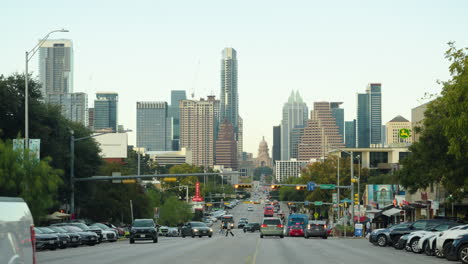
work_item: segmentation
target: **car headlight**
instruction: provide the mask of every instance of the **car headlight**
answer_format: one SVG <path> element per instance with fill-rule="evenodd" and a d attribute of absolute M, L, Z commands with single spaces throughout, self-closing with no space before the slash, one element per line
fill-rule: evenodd
<path fill-rule="evenodd" d="M 210 228 L 210 230 L 209 228 L 210 232 L 213 232 L 213 229 Z"/>
<path fill-rule="evenodd" d="M 194 232 L 198 232 L 200 230 L 196 229 L 193 229 Z"/>

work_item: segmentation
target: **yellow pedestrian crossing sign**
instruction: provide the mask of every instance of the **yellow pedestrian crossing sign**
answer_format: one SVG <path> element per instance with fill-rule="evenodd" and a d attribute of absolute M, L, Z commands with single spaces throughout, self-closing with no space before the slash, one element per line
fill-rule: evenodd
<path fill-rule="evenodd" d="M 399 137 L 405 139 L 405 138 L 409 138 L 411 136 L 410 134 L 410 130 L 405 128 L 403 128 L 399 130 Z"/>

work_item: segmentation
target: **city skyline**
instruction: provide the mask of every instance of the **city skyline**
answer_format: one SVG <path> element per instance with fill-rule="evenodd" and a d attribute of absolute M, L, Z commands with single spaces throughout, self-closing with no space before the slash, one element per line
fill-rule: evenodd
<path fill-rule="evenodd" d="M 5 42 L 0 43 L 0 54 L 3 62 L 0 68 L 1 74 L 24 73 L 24 51 L 31 49 L 51 29 L 66 28 L 70 33 L 56 33 L 50 38 L 57 39 L 65 38 L 73 40 L 74 58 L 74 92 L 86 92 L 91 99 L 96 92 L 111 90 L 119 94 L 119 124 L 136 131 L 136 114 L 135 103 L 149 98 L 169 102 L 169 90 L 186 90 L 188 95 L 195 93 L 195 99 L 211 94 L 219 98 L 219 51 L 225 47 L 235 47 L 238 52 L 239 67 L 239 115 L 243 117 L 244 150 L 256 154 L 259 140 L 263 137 L 272 146 L 272 126 L 280 123 L 281 107 L 292 89 L 299 90 L 305 102 L 309 105 L 316 101 L 332 101 L 343 102 L 346 122 L 356 118 L 356 94 L 363 91 L 368 83 L 379 82 L 385 87 L 385 94 L 382 98 L 382 125 L 397 115 L 411 117 L 411 109 L 428 101 L 420 99 L 427 93 L 440 93 L 441 87 L 436 81 L 449 79 L 448 62 L 444 57 L 448 41 L 455 41 L 457 46 L 468 47 L 468 41 L 464 36 L 468 23 L 466 12 L 468 5 L 467 1 L 458 1 L 447 4 L 436 1 L 425 1 L 381 3 L 366 0 L 358 7 L 344 0 L 338 4 L 303 1 L 287 8 L 280 4 L 269 3 L 267 12 L 259 12 L 267 2 L 239 3 L 226 15 L 222 6 L 214 3 L 187 3 L 181 10 L 176 3 L 144 3 L 132 7 L 108 1 L 92 2 L 83 1 L 81 6 L 69 2 L 49 6 L 46 19 L 42 16 L 43 4 L 33 2 L 25 9 L 20 3 L 8 2 L 4 4 L 5 14 L 0 19 L 1 24 L 10 26 L 4 31 Z M 35 56 L 30 62 L 30 73 L 37 77 L 39 56 Z M 130 132 L 129 143 L 135 145 L 136 132 Z M 77 14 L 87 12 L 86 24 Z M 110 12 L 100 12 L 111 4 L 115 8 Z M 137 39 L 142 43 L 137 49 L 133 48 Z M 93 10 L 88 10 L 86 3 L 94 5 Z M 25 23 L 10 23 L 20 18 Z M 186 45 L 186 38 L 192 39 L 191 45 Z M 120 18 L 130 18 L 131 24 Z M 75 12 L 66 12 L 72 8 Z M 266 103 L 260 103 L 261 97 Z"/>

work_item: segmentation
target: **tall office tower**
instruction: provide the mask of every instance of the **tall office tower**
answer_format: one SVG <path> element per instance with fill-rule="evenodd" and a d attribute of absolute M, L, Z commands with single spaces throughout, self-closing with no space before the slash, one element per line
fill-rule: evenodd
<path fill-rule="evenodd" d="M 386 135 L 387 137 L 386 144 L 392 146 L 390 145 L 401 144 L 409 144 L 413 142 L 413 138 L 410 132 L 409 137 L 405 138 L 400 137 L 400 130 L 402 129 L 406 129 L 411 130 L 412 128 L 412 124 L 410 121 L 399 115 L 398 115 L 390 121 L 386 123 Z"/>
<path fill-rule="evenodd" d="M 137 135 L 136 144 L 138 148 L 145 148 L 146 151 L 168 151 L 172 150 L 172 141 L 173 135 L 172 133 L 173 117 L 168 116 L 168 106 L 166 102 L 137 102 L 136 106 L 137 110 Z"/>
<path fill-rule="evenodd" d="M 87 94 L 85 93 L 79 92 L 81 93 L 73 93 L 69 94 L 69 108 L 68 115 L 69 113 L 68 119 L 72 121 L 81 123 L 85 126 L 89 126 L 88 119 L 88 101 Z"/>
<path fill-rule="evenodd" d="M 382 144 L 382 124 L 381 89 L 381 83 L 370 83 L 366 89 L 366 94 L 357 94 L 357 147 L 362 148 L 368 148 L 372 144 Z"/>
<path fill-rule="evenodd" d="M 117 127 L 118 117 L 117 113 L 118 101 L 118 94 L 114 92 L 100 92 L 96 94 L 96 98 L 94 102 L 94 130 L 101 130 L 105 129 L 106 130 L 110 129 L 115 132 L 117 131 Z"/>
<path fill-rule="evenodd" d="M 385 146 L 387 141 L 387 130 L 386 125 L 382 125 L 381 128 L 381 134 L 382 146 Z"/>
<path fill-rule="evenodd" d="M 356 146 L 356 121 L 355 119 L 352 121 L 346 121 L 345 124 L 345 142 L 346 148 L 355 148 Z"/>
<path fill-rule="evenodd" d="M 173 118 L 173 137 L 172 150 L 179 150 L 180 131 L 179 124 L 180 115 L 179 108 L 179 102 L 186 99 L 186 91 L 184 90 L 172 90 L 171 93 L 171 104 L 169 107 L 169 116 Z"/>
<path fill-rule="evenodd" d="M 342 137 L 344 143 L 344 132 L 345 128 L 344 113 L 344 109 L 339 107 L 341 106 L 339 105 L 344 104 L 341 102 L 331 102 L 330 105 L 332 112 L 332 114 L 336 121 L 336 125 L 338 126 L 339 133 Z"/>
<path fill-rule="evenodd" d="M 214 162 L 214 137 L 214 133 L 216 124 L 215 115 L 216 104 L 220 102 L 214 99 L 214 96 L 210 96 L 207 100 L 201 99 L 200 101 L 192 100 L 182 100 L 180 103 L 180 147 L 190 149 L 192 152 L 192 161 L 194 165 L 201 166 L 213 166 Z"/>
<path fill-rule="evenodd" d="M 59 97 L 73 92 L 73 48 L 72 41 L 65 39 L 58 39 L 54 40 L 50 39 L 42 43 L 39 49 L 39 77 L 41 85 L 41 92 L 46 103 L 50 102 L 55 103 L 61 100 L 52 97 Z"/>
<path fill-rule="evenodd" d="M 215 165 L 222 165 L 226 168 L 231 168 L 236 171 L 238 167 L 238 160 L 237 143 L 235 139 L 234 130 L 233 126 L 226 118 L 220 125 L 219 133 L 216 142 L 216 146 Z"/>
<path fill-rule="evenodd" d="M 94 108 L 88 108 L 88 128 L 93 131 L 94 131 Z"/>
<path fill-rule="evenodd" d="M 303 101 L 298 91 L 295 93 L 292 91 L 287 103 L 284 104 L 282 113 L 281 132 L 281 160 L 290 160 L 290 133 L 294 127 L 299 126 L 305 125 L 307 121 L 308 113 L 308 107 Z"/>
<path fill-rule="evenodd" d="M 238 128 L 237 143 L 237 147 L 238 159 L 242 159 L 241 158 L 243 154 L 243 120 L 239 115 L 238 120 Z"/>
<path fill-rule="evenodd" d="M 423 122 L 425 118 L 425 111 L 426 111 L 429 104 L 429 102 L 418 106 L 414 108 L 412 108 L 411 112 L 412 132 L 413 142 L 415 142 L 419 141 L 420 133 L 416 133 L 416 127 L 421 127 L 423 126 Z"/>
<path fill-rule="evenodd" d="M 273 126 L 273 142 L 272 153 L 273 163 L 275 166 L 276 162 L 276 161 L 281 160 L 281 127 L 280 125 L 278 126 Z"/>
<path fill-rule="evenodd" d="M 290 133 L 290 158 L 298 159 L 298 146 L 300 142 L 302 136 L 304 132 L 304 130 L 306 126 L 302 125 L 303 126 L 297 126 L 292 129 Z"/>
<path fill-rule="evenodd" d="M 238 88 L 238 72 L 237 53 L 235 49 L 231 48 L 226 48 L 222 50 L 221 69 L 221 81 L 220 104 L 220 117 L 219 121 L 222 122 L 226 119 L 233 125 L 236 137 L 236 140 L 238 140 L 238 125 L 239 111 Z"/>
<path fill-rule="evenodd" d="M 332 111 L 330 102 L 314 102 L 314 111 L 311 111 L 311 118 L 307 123 L 300 141 L 298 148 L 298 160 L 306 161 L 312 159 L 319 159 L 327 156 L 330 150 L 344 147 L 344 144 L 334 117 Z"/>

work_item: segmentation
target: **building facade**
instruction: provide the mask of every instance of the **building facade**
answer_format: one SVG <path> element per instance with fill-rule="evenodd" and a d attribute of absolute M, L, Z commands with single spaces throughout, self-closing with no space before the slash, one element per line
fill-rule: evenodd
<path fill-rule="evenodd" d="M 226 168 L 230 168 L 237 171 L 238 165 L 238 156 L 237 143 L 235 139 L 234 130 L 233 125 L 226 119 L 221 123 L 216 143 L 215 165 L 222 165 Z"/>
<path fill-rule="evenodd" d="M 161 166 L 174 165 L 178 165 L 186 163 L 189 164 L 193 164 L 192 159 L 192 155 L 191 151 L 184 148 L 180 149 L 182 150 L 176 151 L 148 151 L 144 153 L 148 155 L 149 155 L 151 160 L 152 160 Z"/>
<path fill-rule="evenodd" d="M 344 103 L 342 102 L 332 102 L 331 101 L 330 106 L 332 113 L 332 115 L 335 119 L 339 134 L 342 136 L 343 141 L 344 143 L 345 130 L 344 111 L 344 109 L 339 107 L 341 106 L 340 105 Z"/>
<path fill-rule="evenodd" d="M 303 126 L 297 126 L 292 129 L 290 133 L 290 157 L 296 159 L 298 158 L 298 147 L 302 137 L 304 133 L 305 125 L 301 125 Z"/>
<path fill-rule="evenodd" d="M 417 142 L 419 139 L 420 134 L 416 133 L 415 127 L 422 127 L 423 125 L 423 120 L 425 119 L 425 115 L 424 114 L 427 109 L 429 102 L 424 104 L 423 104 L 412 109 L 411 112 L 412 131 L 413 131 L 412 135 L 413 137 L 413 142 Z"/>
<path fill-rule="evenodd" d="M 88 100 L 87 95 L 88 94 L 84 93 L 79 92 L 81 93 L 71 93 L 69 96 L 69 102 L 68 119 L 72 121 L 80 123 L 87 127 L 89 126 L 88 109 Z"/>
<path fill-rule="evenodd" d="M 238 70 L 237 53 L 235 49 L 231 48 L 226 48 L 222 50 L 221 69 L 221 81 L 220 104 L 220 117 L 219 121 L 222 122 L 226 119 L 233 125 L 236 137 L 238 141 L 237 137 L 239 122 L 238 124 L 239 114 L 238 84 Z"/>
<path fill-rule="evenodd" d="M 404 138 L 400 137 L 400 130 L 402 129 L 406 129 L 410 130 L 412 129 L 412 125 L 410 121 L 399 115 L 394 118 L 388 122 L 386 124 L 386 131 L 387 139 L 386 144 L 390 146 L 398 144 L 410 144 L 413 142 L 413 138 L 414 137 L 410 136 L 408 138 Z"/>
<path fill-rule="evenodd" d="M 216 124 L 215 115 L 215 105 L 220 103 L 211 96 L 207 100 L 201 99 L 200 101 L 194 100 L 182 100 L 180 103 L 180 147 L 186 148 L 192 151 L 192 160 L 194 165 L 210 167 L 214 165 L 215 139 L 214 133 Z"/>
<path fill-rule="evenodd" d="M 109 129 L 113 131 L 117 131 L 117 125 L 118 119 L 117 121 L 118 94 L 114 92 L 100 92 L 96 94 L 96 99 L 94 102 L 94 130 L 107 130 Z"/>
<path fill-rule="evenodd" d="M 355 148 L 356 146 L 356 121 L 355 119 L 352 121 L 346 121 L 345 124 L 345 144 L 347 148 Z"/>
<path fill-rule="evenodd" d="M 171 118 L 172 116 L 173 124 L 173 129 L 172 150 L 179 150 L 180 130 L 180 115 L 179 104 L 181 100 L 185 100 L 186 98 L 186 91 L 184 90 L 172 90 L 171 93 L 171 104 L 168 109 L 169 111 L 168 113 Z"/>
<path fill-rule="evenodd" d="M 280 125 L 278 126 L 273 126 L 273 142 L 272 153 L 273 162 L 275 165 L 277 160 L 281 160 L 281 127 Z"/>
<path fill-rule="evenodd" d="M 366 93 L 357 95 L 357 146 L 363 148 L 369 147 L 372 145 L 380 145 L 384 143 L 382 140 L 382 107 L 381 100 L 382 102 L 381 83 L 370 83 L 366 89 Z"/>
<path fill-rule="evenodd" d="M 41 85 L 41 91 L 46 103 L 49 103 L 49 99 L 50 95 L 65 95 L 73 92 L 73 45 L 71 40 L 65 39 L 50 39 L 42 43 L 39 49 L 39 77 Z"/>
<path fill-rule="evenodd" d="M 256 168 L 261 167 L 272 167 L 272 161 L 269 154 L 269 150 L 268 145 L 263 136 L 262 140 L 259 145 L 257 158 L 255 160 L 255 166 Z"/>
<path fill-rule="evenodd" d="M 339 130 L 333 115 L 330 102 L 314 102 L 314 111 L 311 111 L 311 119 L 308 121 L 298 146 L 298 160 L 305 161 L 313 159 L 320 159 L 326 157 L 330 150 L 344 147 L 342 136 L 339 134 Z"/>
<path fill-rule="evenodd" d="M 294 159 L 293 159 L 286 161 L 280 160 L 276 161 L 275 169 L 275 173 L 276 181 L 280 183 L 291 177 L 295 178 L 300 177 L 300 174 L 303 168 L 304 168 L 311 162 L 307 161 L 298 161 Z"/>
<path fill-rule="evenodd" d="M 92 131 L 94 131 L 94 108 L 88 108 L 88 128 Z"/>
<path fill-rule="evenodd" d="M 288 102 L 284 104 L 282 113 L 281 132 L 281 160 L 290 160 L 290 137 L 292 129 L 297 126 L 303 126 L 307 122 L 308 112 L 308 107 L 303 101 L 298 91 L 295 93 L 293 91 L 288 99 Z"/>
<path fill-rule="evenodd" d="M 173 117 L 170 117 L 168 113 L 168 106 L 166 102 L 137 102 L 136 107 L 137 117 L 136 115 L 137 125 L 137 133 L 136 144 L 138 148 L 143 148 L 147 151 L 168 151 L 172 150 L 173 126 Z"/>

